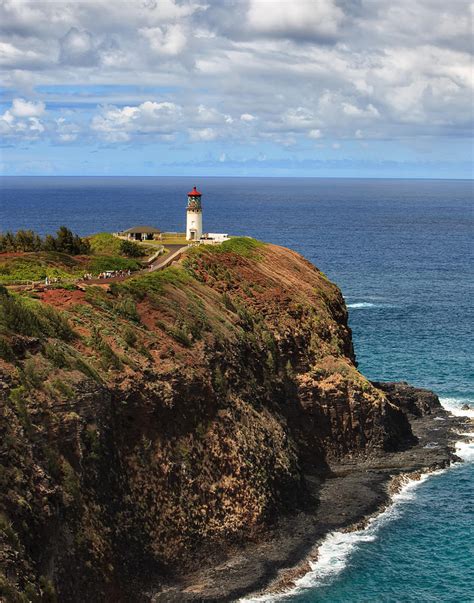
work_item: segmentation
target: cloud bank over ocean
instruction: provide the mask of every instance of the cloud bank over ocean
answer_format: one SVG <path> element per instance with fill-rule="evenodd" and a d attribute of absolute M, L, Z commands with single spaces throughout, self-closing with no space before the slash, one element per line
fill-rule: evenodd
<path fill-rule="evenodd" d="M 49 2 L 6 0 L 0 4 L 0 63 L 4 85 L 0 113 L 0 132 L 5 147 L 0 160 L 3 173 L 122 173 L 125 165 L 131 174 L 192 173 L 287 175 L 376 175 L 469 177 L 470 135 L 472 124 L 472 4 L 466 0 L 448 3 L 437 0 L 382 2 L 371 0 L 324 0 L 289 3 L 276 0 L 181 2 L 148 0 L 133 2 Z"/>

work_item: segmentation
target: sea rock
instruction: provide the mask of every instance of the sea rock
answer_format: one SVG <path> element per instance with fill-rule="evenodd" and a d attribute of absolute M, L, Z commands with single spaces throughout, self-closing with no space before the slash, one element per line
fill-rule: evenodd
<path fill-rule="evenodd" d="M 434 412 L 438 413 L 444 411 L 437 395 L 433 392 L 429 390 L 412 386 L 405 382 L 372 382 L 373 385 L 383 392 L 392 403 L 410 416 L 419 417 L 432 414 Z"/>

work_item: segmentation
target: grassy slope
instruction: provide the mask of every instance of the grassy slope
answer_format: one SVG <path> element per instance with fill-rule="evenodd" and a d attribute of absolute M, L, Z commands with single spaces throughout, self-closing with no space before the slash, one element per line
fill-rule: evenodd
<path fill-rule="evenodd" d="M 88 238 L 91 246 L 91 250 L 94 255 L 112 255 L 116 256 L 120 254 L 120 248 L 121 240 L 109 233 L 98 233 L 89 237 Z"/>
<path fill-rule="evenodd" d="M 137 270 L 141 265 L 138 260 L 124 257 L 120 255 L 120 240 L 107 233 L 100 233 L 90 237 L 92 255 L 88 256 L 70 256 L 66 254 L 55 252 L 43 252 L 0 254 L 0 284 L 6 285 L 22 283 L 30 281 L 43 281 L 47 276 L 51 279 L 59 278 L 63 281 L 71 281 L 82 277 L 84 273 L 91 273 L 95 275 L 107 270 Z"/>

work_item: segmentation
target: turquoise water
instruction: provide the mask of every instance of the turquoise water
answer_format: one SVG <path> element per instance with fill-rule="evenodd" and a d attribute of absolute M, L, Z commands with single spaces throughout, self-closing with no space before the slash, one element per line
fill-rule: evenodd
<path fill-rule="evenodd" d="M 83 235 L 103 230 L 115 231 L 140 223 L 155 225 L 164 230 L 184 230 L 186 191 L 195 184 L 203 191 L 204 227 L 206 231 L 248 235 L 297 249 L 340 285 L 348 304 L 360 371 L 375 380 L 403 380 L 435 390 L 449 408 L 458 409 L 466 402 L 474 404 L 474 379 L 471 350 L 474 320 L 472 303 L 473 269 L 473 186 L 471 181 L 413 180 L 264 179 L 215 178 L 195 180 L 181 178 L 6 178 L 0 181 L 0 230 L 30 227 L 44 234 L 64 223 Z M 361 534 L 334 535 L 324 544 L 322 561 L 306 579 L 306 588 L 290 595 L 290 601 L 336 603 L 373 602 L 474 602 L 474 535 L 472 530 L 474 491 L 474 464 L 470 462 L 429 478 L 403 492 L 392 508 Z M 466 458 L 472 458 L 472 448 L 461 451 Z"/>
<path fill-rule="evenodd" d="M 394 602 L 405 603 L 434 602 L 466 602 L 474 600 L 473 540 L 474 484 L 473 463 L 453 468 L 442 474 L 432 476 L 402 494 L 391 508 L 361 535 L 350 535 L 338 546 L 333 544 L 319 569 L 307 578 L 309 588 L 288 598 L 294 602 L 324 602 L 339 603 Z M 350 554 L 346 558 L 343 554 L 349 550 Z"/>

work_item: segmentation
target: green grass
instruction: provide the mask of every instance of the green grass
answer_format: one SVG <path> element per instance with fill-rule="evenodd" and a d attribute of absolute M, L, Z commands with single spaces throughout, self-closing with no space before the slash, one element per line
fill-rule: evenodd
<path fill-rule="evenodd" d="M 51 307 L 32 299 L 18 295 L 0 293 L 0 332 L 5 334 L 10 333 L 38 337 L 56 337 L 65 341 L 69 341 L 75 338 L 75 334 L 63 314 Z"/>
<path fill-rule="evenodd" d="M 47 277 L 51 279 L 59 278 L 62 282 L 73 281 L 83 277 L 84 273 L 91 273 L 95 275 L 108 270 L 129 270 L 134 271 L 141 268 L 141 263 L 136 259 L 110 255 L 90 256 L 79 256 L 73 257 L 66 254 L 55 252 L 32 252 L 10 257 L 0 255 L 0 285 L 22 284 L 30 281 L 41 282 Z"/>
<path fill-rule="evenodd" d="M 28 281 L 39 281 L 44 280 L 47 275 L 50 278 L 72 279 L 82 275 L 84 268 L 84 261 L 78 260 L 68 255 L 56 252 L 39 252 L 35 253 L 28 253 L 15 257 L 7 257 L 3 259 L 0 253 L 0 284 L 11 284 Z"/>
<path fill-rule="evenodd" d="M 141 266 L 140 262 L 135 259 L 125 258 L 126 257 L 104 256 L 92 258 L 88 267 L 88 268 L 94 275 L 104 271 L 111 270 L 126 270 L 130 269 L 132 271 L 138 270 Z"/>
<path fill-rule="evenodd" d="M 120 253 L 120 248 L 121 240 L 110 233 L 102 232 L 104 233 L 98 233 L 89 237 L 88 237 L 91 247 L 91 252 L 95 255 L 107 255 L 118 256 Z"/>
<path fill-rule="evenodd" d="M 186 237 L 185 233 L 162 233 L 162 239 L 159 241 L 155 242 L 161 244 L 167 245 L 165 244 L 172 245 L 187 245 Z"/>
<path fill-rule="evenodd" d="M 216 249 L 223 252 L 231 252 L 246 257 L 252 258 L 258 256 L 258 249 L 264 247 L 264 243 L 255 239 L 248 237 L 234 237 L 224 242 L 220 246 L 216 246 Z"/>
<path fill-rule="evenodd" d="M 136 299 L 143 299 L 147 292 L 158 293 L 162 293 L 165 285 L 171 285 L 180 286 L 189 282 L 190 276 L 181 268 L 172 266 L 160 271 L 157 271 L 135 277 L 120 283 L 112 283 L 110 287 L 110 292 L 117 296 L 126 294 L 130 294 Z"/>
<path fill-rule="evenodd" d="M 92 254 L 96 256 L 108 256 L 119 257 L 127 254 L 123 254 L 121 249 L 122 243 L 127 239 L 121 239 L 112 235 L 114 234 L 103 232 L 88 237 L 91 247 Z M 162 241 L 130 241 L 130 243 L 138 246 L 143 252 L 142 256 L 150 256 L 154 254 L 158 248 L 162 246 Z"/>
<path fill-rule="evenodd" d="M 231 253 L 251 259 L 258 260 L 258 250 L 263 248 L 266 245 L 262 242 L 248 237 L 234 237 L 218 245 L 202 245 L 190 248 L 187 252 L 184 261 L 184 265 L 193 275 L 194 258 L 217 255 L 223 253 Z M 233 277 L 230 273 L 226 275 L 225 270 L 221 272 L 208 267 L 212 272 L 214 276 L 225 280 Z"/>

